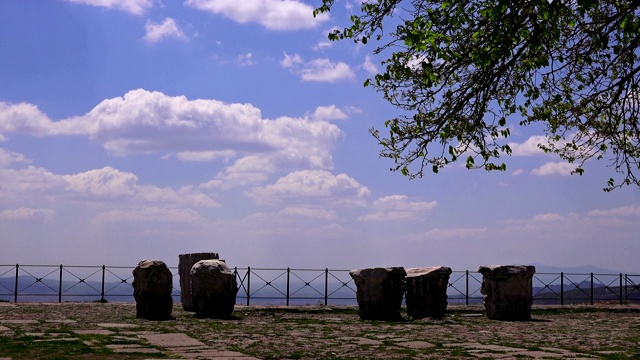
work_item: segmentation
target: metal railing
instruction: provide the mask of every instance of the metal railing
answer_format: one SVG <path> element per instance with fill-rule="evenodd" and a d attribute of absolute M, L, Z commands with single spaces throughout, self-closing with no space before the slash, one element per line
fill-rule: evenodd
<path fill-rule="evenodd" d="M 133 301 L 132 266 L 116 266 L 26 265 L 0 265 L 0 300 L 17 302 L 42 301 L 50 302 L 77 301 Z M 312 269 L 239 268 L 234 269 L 238 286 L 237 303 L 247 305 L 271 304 L 294 305 L 356 305 L 356 288 L 347 270 L 325 269 Z M 533 298 L 534 304 L 556 304 L 561 305 L 607 303 L 640 303 L 640 275 L 624 274 L 536 273 L 532 280 Z M 471 305 L 482 304 L 481 284 L 482 274 L 466 271 L 452 271 L 447 290 L 449 304 Z M 176 302 L 180 301 L 179 281 L 174 279 L 173 297 Z M 170 267 L 174 278 L 178 275 L 177 267 Z"/>

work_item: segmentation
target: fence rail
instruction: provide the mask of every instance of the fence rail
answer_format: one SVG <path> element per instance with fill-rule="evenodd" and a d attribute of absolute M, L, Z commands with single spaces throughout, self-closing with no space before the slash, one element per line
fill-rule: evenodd
<path fill-rule="evenodd" d="M 132 274 L 133 266 L 115 266 L 39 265 L 17 264 L 12 265 L 0 265 L 0 300 L 18 302 L 44 301 L 48 302 L 79 301 L 122 301 L 133 302 Z M 356 287 L 349 275 L 349 270 L 325 269 L 268 268 L 236 267 L 234 271 L 238 285 L 237 303 L 248 305 L 269 304 L 296 305 L 314 304 L 321 305 L 356 305 Z M 607 303 L 640 303 L 640 275 L 626 274 L 562 273 L 535 273 L 532 284 L 534 304 L 557 304 L 561 305 Z M 466 270 L 451 272 L 447 291 L 449 304 L 473 305 L 482 303 L 481 285 L 483 276 L 478 273 Z M 173 297 L 178 303 L 180 298 L 179 280 L 174 279 Z M 174 278 L 179 275 L 177 267 L 170 267 Z"/>

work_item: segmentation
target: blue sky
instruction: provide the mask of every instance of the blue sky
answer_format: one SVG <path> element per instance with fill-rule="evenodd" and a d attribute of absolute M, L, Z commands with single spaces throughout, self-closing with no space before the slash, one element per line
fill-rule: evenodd
<path fill-rule="evenodd" d="M 231 266 L 329 268 L 346 269 L 377 266 L 449 266 L 459 271 L 487 264 L 535 263 L 556 266 L 594 265 L 618 271 L 638 272 L 640 201 L 638 189 L 627 188 L 604 194 L 602 190 L 612 173 L 606 162 L 589 162 L 584 177 L 568 176 L 572 166 L 537 150 L 541 129 L 511 126 L 513 155 L 506 159 L 507 172 L 468 171 L 460 164 L 415 181 L 388 170 L 394 164 L 378 157 L 379 148 L 367 129 L 379 127 L 398 112 L 373 90 L 361 84 L 376 72 L 382 59 L 373 57 L 371 44 L 363 47 L 350 42 L 328 43 L 326 34 L 333 28 L 347 25 L 356 2 L 337 1 L 332 13 L 313 19 L 311 13 L 317 2 L 286 0 L 180 0 L 59 0 L 31 1 L 9 0 L 0 3 L 0 264 L 28 263 L 134 265 L 143 258 L 158 258 L 173 266 L 182 252 L 218 251 Z"/>

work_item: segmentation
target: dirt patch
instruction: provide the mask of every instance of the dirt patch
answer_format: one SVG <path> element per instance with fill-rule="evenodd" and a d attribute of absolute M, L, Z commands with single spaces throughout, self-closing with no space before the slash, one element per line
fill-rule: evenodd
<path fill-rule="evenodd" d="M 0 337 L 15 337 L 30 333 L 48 334 L 61 331 L 74 335 L 90 334 L 98 344 L 101 336 L 134 336 L 144 340 L 144 334 L 184 334 L 216 351 L 233 351 L 263 359 L 405 359 L 450 358 L 596 358 L 619 359 L 640 356 L 640 305 L 623 305 L 534 307 L 533 322 L 506 322 L 487 320 L 479 306 L 450 306 L 444 320 L 427 319 L 396 322 L 360 321 L 355 307 L 251 307 L 237 306 L 231 320 L 199 319 L 179 306 L 174 307 L 175 320 L 163 321 L 148 321 L 135 318 L 135 304 L 68 303 L 52 304 L 23 303 L 0 307 L 0 326 L 8 329 L 0 332 Z M 6 356 L 0 349 L 0 357 Z"/>

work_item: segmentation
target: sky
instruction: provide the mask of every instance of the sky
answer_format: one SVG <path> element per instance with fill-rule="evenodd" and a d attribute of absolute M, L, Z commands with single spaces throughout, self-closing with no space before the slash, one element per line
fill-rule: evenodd
<path fill-rule="evenodd" d="M 332 12 L 313 18 L 312 11 L 321 1 L 271 0 L 9 0 L 0 2 L 0 263 L 133 266 L 143 259 L 159 259 L 175 267 L 180 253 L 217 252 L 231 266 L 349 269 L 384 266 L 448 266 L 455 270 L 474 270 L 482 264 L 542 264 L 559 267 L 590 265 L 637 274 L 640 249 L 640 191 L 629 186 L 606 194 L 602 189 L 613 172 L 606 161 L 589 161 L 584 176 L 569 176 L 573 166 L 537 149 L 542 129 L 510 124 L 513 155 L 505 159 L 507 172 L 468 171 L 462 163 L 413 181 L 389 170 L 394 163 L 379 156 L 380 148 L 368 129 L 384 129 L 384 121 L 399 114 L 376 90 L 362 85 L 379 70 L 382 59 L 373 55 L 374 41 L 365 46 L 348 41 L 329 42 L 326 35 L 333 29 L 346 26 L 358 2 L 337 0 Z"/>

